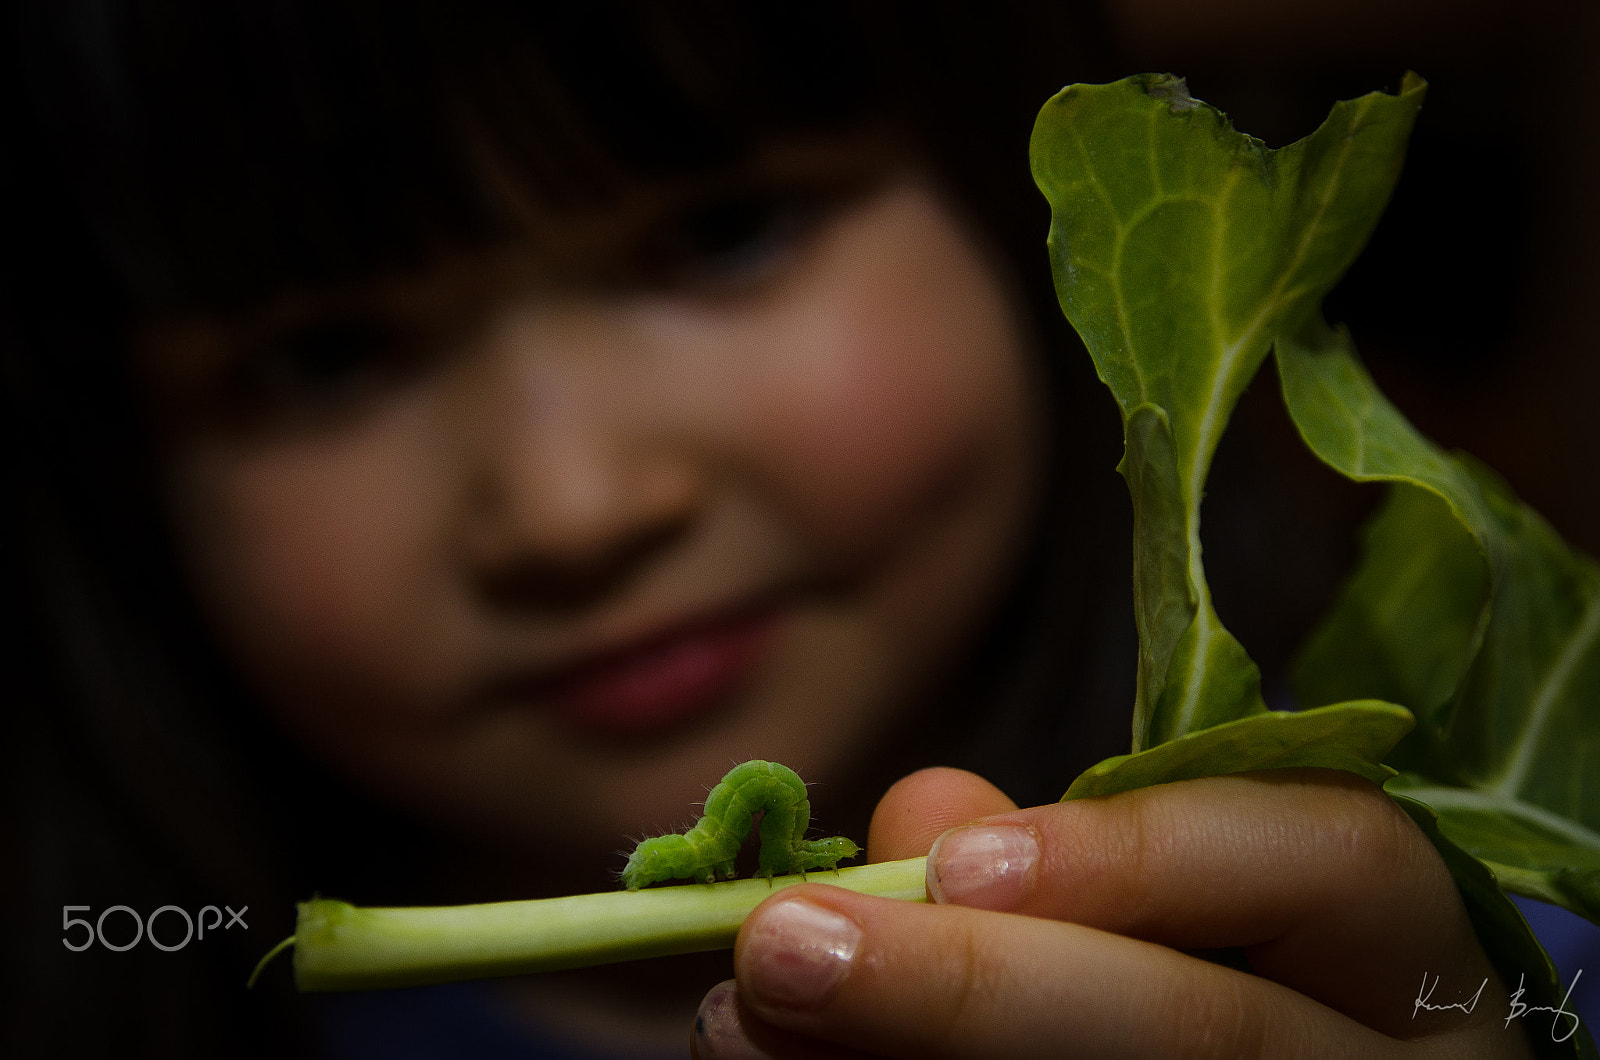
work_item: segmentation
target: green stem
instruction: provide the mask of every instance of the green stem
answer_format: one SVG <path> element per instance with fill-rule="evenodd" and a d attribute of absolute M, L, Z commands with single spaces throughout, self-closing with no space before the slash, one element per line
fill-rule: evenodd
<path fill-rule="evenodd" d="M 351 990 L 405 986 L 570 968 L 731 947 L 745 916 L 774 891 L 803 882 L 823 882 L 858 892 L 907 900 L 925 900 L 925 857 L 805 875 L 674 886 L 456 907 L 360 908 L 338 900 L 317 898 L 299 905 L 296 933 L 264 958 L 262 964 L 293 942 L 295 983 L 301 991 Z"/>

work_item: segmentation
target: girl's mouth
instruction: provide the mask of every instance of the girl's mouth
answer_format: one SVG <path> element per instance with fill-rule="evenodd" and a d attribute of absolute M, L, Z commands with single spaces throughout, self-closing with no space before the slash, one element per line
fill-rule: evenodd
<path fill-rule="evenodd" d="M 638 738 L 656 735 L 713 713 L 745 683 L 775 631 L 779 614 L 770 607 L 677 626 L 632 645 L 579 662 L 538 682 L 537 698 L 549 704 L 558 718 L 584 734 L 613 738 Z"/>

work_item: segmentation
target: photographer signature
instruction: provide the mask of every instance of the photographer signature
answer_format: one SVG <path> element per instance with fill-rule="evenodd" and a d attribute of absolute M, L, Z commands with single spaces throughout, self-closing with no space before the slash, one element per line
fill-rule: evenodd
<path fill-rule="evenodd" d="M 1579 1017 L 1564 1008 L 1583 973 L 1580 968 L 1574 976 L 1561 1002 L 1556 1006 L 1529 1005 L 1523 1002 L 1525 976 L 1519 974 L 1518 987 L 1509 996 L 1509 1010 L 1504 1022 L 1508 1028 L 1512 1021 L 1533 1013 L 1548 1012 L 1552 1017 L 1551 1040 L 1560 1043 L 1571 1039 L 1580 1025 Z M 1419 1011 L 1434 1011 L 1457 1010 L 1465 1014 L 1472 1013 L 1487 985 L 1488 979 L 1484 979 L 1471 997 L 1463 1001 L 1433 1004 L 1432 999 L 1440 981 L 1437 975 L 1430 977 L 1425 973 L 1413 1009 L 1413 1020 Z M 1571 1023 L 1564 1025 L 1563 1018 Z"/>

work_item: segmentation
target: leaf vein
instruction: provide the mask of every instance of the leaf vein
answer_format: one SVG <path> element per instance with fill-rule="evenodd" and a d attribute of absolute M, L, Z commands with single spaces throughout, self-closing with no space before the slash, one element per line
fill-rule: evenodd
<path fill-rule="evenodd" d="M 1600 851 L 1600 834 L 1576 821 L 1538 805 L 1517 798 L 1509 794 L 1443 786 L 1405 784 L 1394 787 L 1395 793 L 1421 801 L 1436 811 L 1453 809 L 1500 814 L 1534 825 L 1577 845 Z"/>
<path fill-rule="evenodd" d="M 1315 212 L 1302 231 L 1287 267 L 1280 272 L 1273 289 L 1237 340 L 1224 345 L 1206 397 L 1185 484 L 1189 502 L 1188 521 L 1191 578 L 1202 598 L 1196 617 L 1196 651 L 1192 654 L 1174 734 L 1186 732 L 1198 707 L 1205 662 L 1214 633 L 1204 601 L 1208 595 L 1200 557 L 1199 512 L 1202 490 L 1213 450 L 1226 418 L 1223 407 L 1230 383 L 1245 353 L 1252 348 L 1261 329 L 1277 316 L 1291 283 L 1299 280 L 1298 274 L 1309 248 L 1320 238 L 1330 204 L 1336 196 L 1352 152 L 1353 136 L 1347 135 L 1325 185 L 1327 194 L 1317 197 Z M 1218 236 L 1224 220 L 1224 206 L 1244 168 L 1234 167 L 1216 205 Z M 1352 121 L 1352 128 L 1357 127 L 1369 104 Z"/>
<path fill-rule="evenodd" d="M 1595 593 L 1591 597 L 1581 619 L 1563 648 L 1545 671 L 1531 705 L 1525 715 L 1526 722 L 1505 770 L 1487 789 L 1505 797 L 1520 793 L 1532 767 L 1537 747 L 1548 725 L 1556 704 L 1566 690 L 1579 663 L 1600 639 L 1600 593 Z"/>

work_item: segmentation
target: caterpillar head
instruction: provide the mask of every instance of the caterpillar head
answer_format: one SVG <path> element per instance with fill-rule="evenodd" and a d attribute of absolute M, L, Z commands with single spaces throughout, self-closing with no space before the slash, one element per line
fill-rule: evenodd
<path fill-rule="evenodd" d="M 834 869 L 840 860 L 854 857 L 861 851 L 857 844 L 842 835 L 820 839 L 807 841 L 801 844 L 796 854 L 798 865 L 798 871 L 825 870 Z"/>

